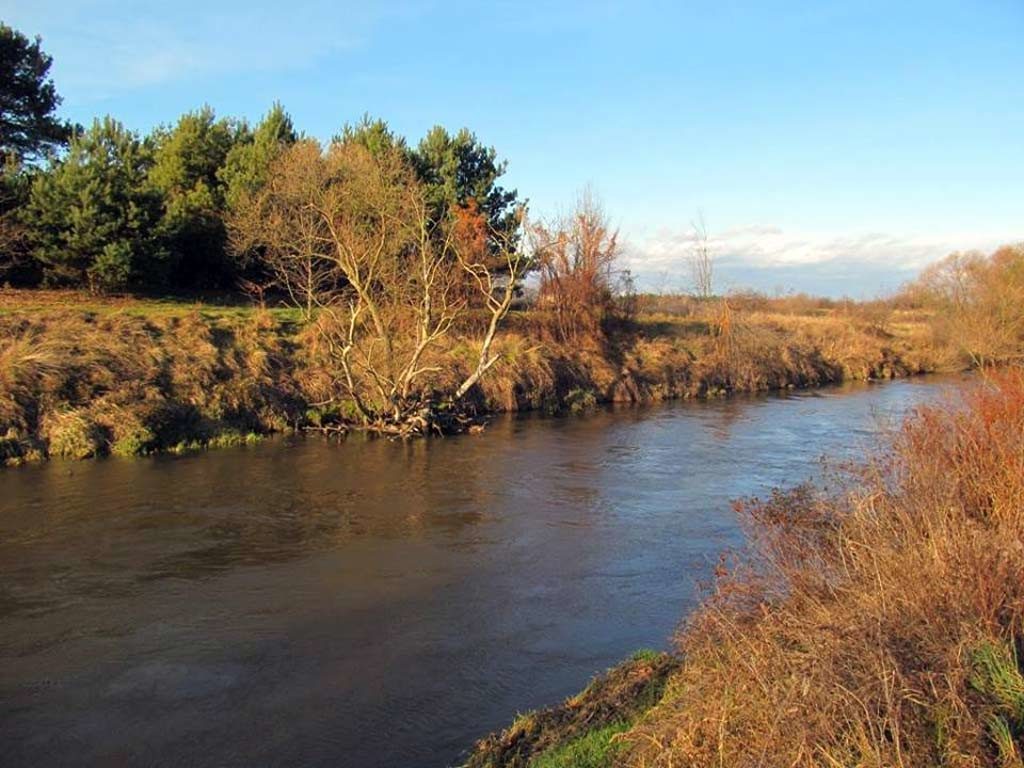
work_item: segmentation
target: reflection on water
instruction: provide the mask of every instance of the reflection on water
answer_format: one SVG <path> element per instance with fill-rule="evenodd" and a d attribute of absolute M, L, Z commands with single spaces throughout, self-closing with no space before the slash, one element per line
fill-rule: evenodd
<path fill-rule="evenodd" d="M 558 700 L 638 646 L 664 646 L 722 549 L 741 543 L 728 500 L 807 479 L 820 455 L 857 455 L 883 426 L 944 388 L 933 380 L 847 388 L 789 396 L 625 409 L 575 420 L 504 419 L 479 437 L 410 442 L 292 440 L 192 456 L 29 467 L 0 474 L 0 742 L 5 766 L 136 763 L 151 765 L 443 765 L 453 763 L 473 739 L 525 709 Z"/>

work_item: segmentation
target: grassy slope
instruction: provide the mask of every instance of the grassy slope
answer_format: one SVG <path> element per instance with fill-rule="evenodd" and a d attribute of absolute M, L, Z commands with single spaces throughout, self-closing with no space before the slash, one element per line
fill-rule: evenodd
<path fill-rule="evenodd" d="M 295 347 L 289 342 L 291 317 L 243 308 L 133 300 L 64 304 L 51 296 L 25 298 L 30 302 L 19 306 L 0 294 L 0 455 L 0 462 L 14 463 L 56 455 L 79 459 L 106 453 L 134 454 L 245 441 L 258 434 L 287 428 L 302 416 L 302 401 L 289 370 Z"/>
<path fill-rule="evenodd" d="M 595 678 L 585 690 L 558 705 L 519 716 L 509 728 L 486 737 L 476 744 L 464 768 L 605 768 L 614 764 L 621 757 L 626 745 L 619 737 L 631 727 L 662 698 L 668 676 L 679 666 L 678 660 L 667 654 L 641 650 L 628 660 Z"/>
<path fill-rule="evenodd" d="M 201 302 L 156 298 L 99 298 L 67 291 L 0 291 L 0 461 L 14 462 L 53 455 L 81 458 L 110 452 L 128 454 L 244 440 L 254 435 L 345 417 L 345 405 L 316 409 L 308 404 L 329 400 L 332 380 L 325 372 L 294 309 L 260 309 L 211 296 Z M 846 308 L 773 311 L 757 308 L 734 313 L 727 338 L 716 332 L 715 319 L 691 307 L 685 314 L 647 313 L 632 328 L 601 339 L 562 344 L 550 339 L 541 313 L 513 314 L 497 345 L 503 357 L 483 381 L 476 397 L 481 410 L 582 410 L 599 402 L 711 396 L 731 392 L 814 386 L 846 379 L 885 378 L 937 369 L 945 359 L 928 341 L 927 325 L 919 318 L 890 315 L 884 323 Z M 439 353 L 439 388 L 446 388 L 472 366 L 476 343 L 469 330 Z"/>

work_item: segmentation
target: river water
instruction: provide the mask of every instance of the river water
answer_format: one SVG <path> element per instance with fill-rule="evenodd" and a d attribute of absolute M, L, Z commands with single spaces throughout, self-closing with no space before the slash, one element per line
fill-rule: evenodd
<path fill-rule="evenodd" d="M 567 419 L 501 418 L 483 435 L 399 444 L 383 440 L 273 440 L 257 446 L 177 457 L 48 464 L 0 472 L 0 764 L 7 766 L 108 765 L 227 766 L 441 766 L 455 764 L 475 738 L 510 721 L 516 712 L 557 701 L 638 647 L 666 647 L 679 620 L 690 609 L 722 550 L 743 544 L 729 502 L 815 476 L 819 456 L 861 456 L 883 429 L 951 383 L 933 379 L 855 386 L 787 395 L 638 407 Z"/>

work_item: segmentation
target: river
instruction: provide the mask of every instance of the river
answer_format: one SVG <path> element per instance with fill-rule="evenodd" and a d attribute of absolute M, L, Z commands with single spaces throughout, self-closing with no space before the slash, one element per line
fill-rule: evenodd
<path fill-rule="evenodd" d="M 502 418 L 482 435 L 397 443 L 381 440 L 274 439 L 257 446 L 181 456 L 48 464 L 0 471 L 0 764 L 7 766 L 108 765 L 213 766 L 441 766 L 455 764 L 473 740 L 525 710 L 558 701 L 639 647 L 664 648 L 723 550 L 743 544 L 729 501 L 815 476 L 819 456 L 857 457 L 910 408 L 937 396 L 951 381 L 924 379 L 789 394 L 615 409 L 575 419 Z"/>

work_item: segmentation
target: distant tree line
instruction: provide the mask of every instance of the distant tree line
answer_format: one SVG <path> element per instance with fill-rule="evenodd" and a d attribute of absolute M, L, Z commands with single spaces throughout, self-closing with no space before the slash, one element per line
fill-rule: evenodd
<path fill-rule="evenodd" d="M 93 291 L 190 291 L 270 285 L 280 264 L 268 263 L 266 246 L 256 242 L 244 245 L 229 237 L 230 223 L 253 213 L 253 202 L 270 181 L 276 162 L 297 144 L 308 142 L 279 102 L 256 124 L 217 115 L 208 105 L 141 136 L 110 116 L 97 119 L 89 126 L 74 126 L 56 117 L 61 100 L 48 73 L 53 62 L 36 40 L 0 23 L 0 284 L 86 288 Z M 436 126 L 414 147 L 393 132 L 384 121 L 368 117 L 343 127 L 330 146 L 359 146 L 376 157 L 397 158 L 422 190 L 430 221 L 459 221 L 464 239 L 477 232 L 478 247 L 497 256 L 518 224 L 518 194 L 498 184 L 506 165 L 467 128 L 454 133 Z"/>

